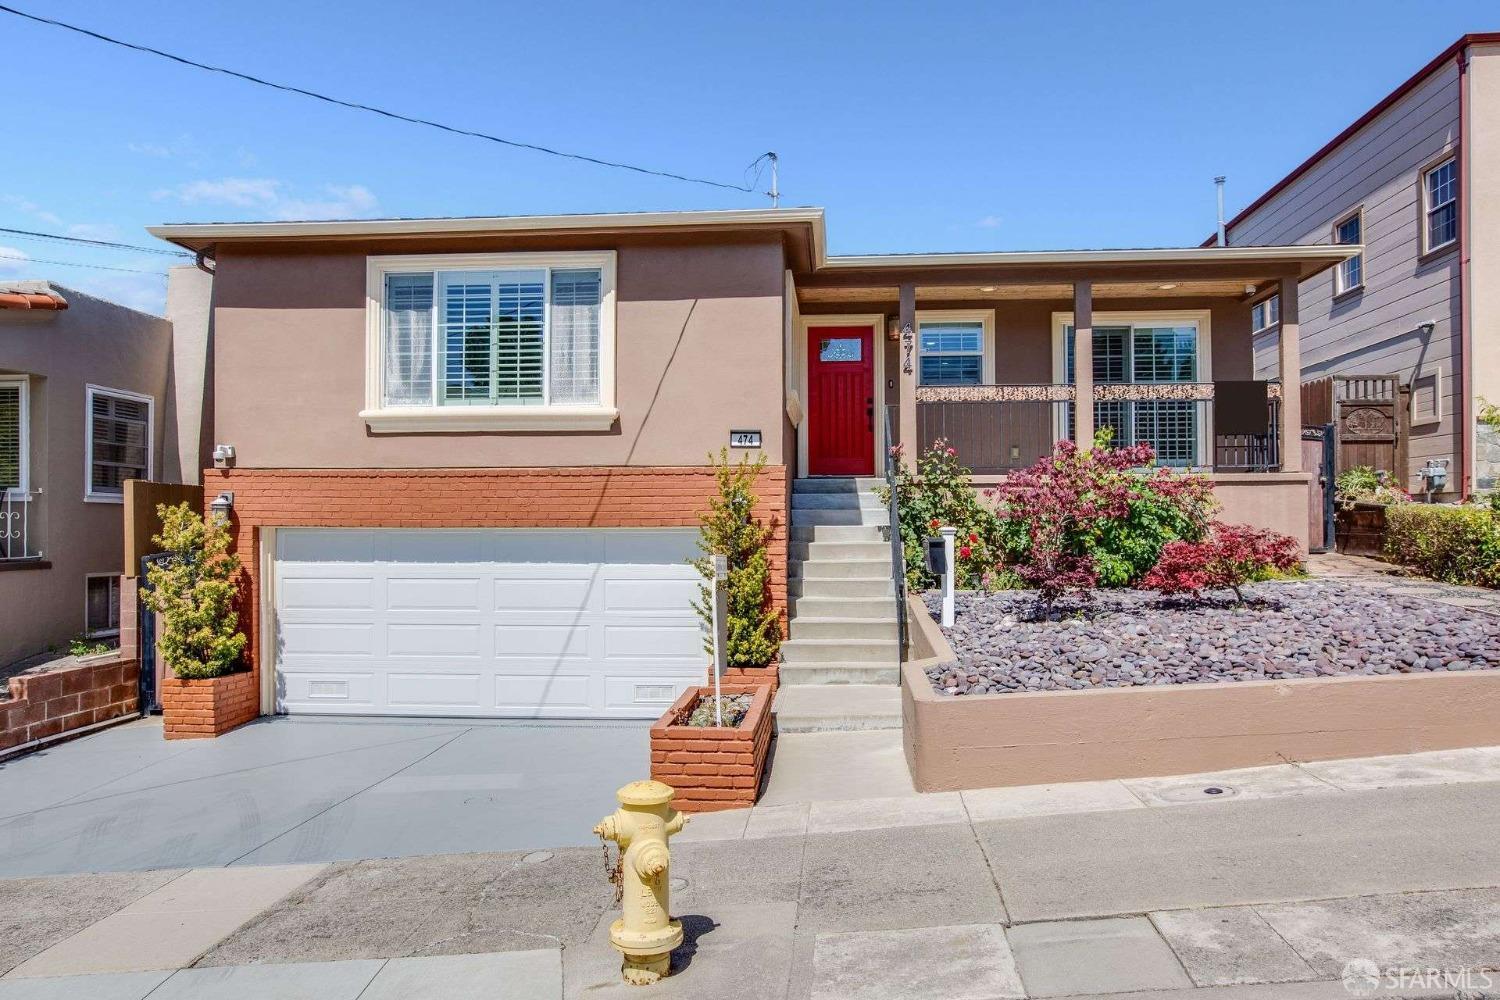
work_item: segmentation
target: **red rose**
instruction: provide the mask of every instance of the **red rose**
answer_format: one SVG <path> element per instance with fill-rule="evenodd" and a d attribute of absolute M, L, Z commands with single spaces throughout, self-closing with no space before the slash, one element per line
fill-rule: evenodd
<path fill-rule="evenodd" d="M 970 543 L 977 543 L 979 539 L 977 533 L 969 533 L 969 539 Z"/>
<path fill-rule="evenodd" d="M 961 546 L 959 549 L 959 557 L 965 559 L 970 558 L 971 554 L 971 550 L 969 546 Z"/>
<path fill-rule="evenodd" d="M 929 527 L 933 530 L 937 530 L 940 526 L 940 522 L 938 518 L 933 518 L 929 523 Z"/>

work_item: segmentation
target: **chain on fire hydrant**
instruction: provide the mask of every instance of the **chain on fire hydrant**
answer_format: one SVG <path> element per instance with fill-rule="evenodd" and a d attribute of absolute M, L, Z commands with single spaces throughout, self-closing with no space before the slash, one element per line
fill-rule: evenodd
<path fill-rule="evenodd" d="M 623 956 L 622 975 L 627 982 L 638 985 L 652 985 L 669 972 L 670 952 L 683 942 L 682 924 L 670 918 L 668 836 L 681 832 L 688 818 L 669 806 L 675 791 L 668 785 L 654 780 L 640 780 L 621 787 L 616 794 L 622 807 L 599 823 L 592 832 L 619 845 L 623 881 L 622 916 L 611 924 L 609 941 Z"/>

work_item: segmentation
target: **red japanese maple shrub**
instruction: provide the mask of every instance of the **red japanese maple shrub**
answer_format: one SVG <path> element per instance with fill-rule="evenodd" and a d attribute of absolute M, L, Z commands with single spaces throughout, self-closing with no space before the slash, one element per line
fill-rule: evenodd
<path fill-rule="evenodd" d="M 1139 585 L 1164 595 L 1189 594 L 1199 600 L 1206 589 L 1230 589 L 1238 602 L 1243 603 L 1242 586 L 1261 577 L 1269 570 L 1292 571 L 1300 564 L 1300 551 L 1296 539 L 1272 531 L 1215 522 L 1208 536 L 1200 542 L 1172 541 L 1164 547 L 1156 564 Z"/>

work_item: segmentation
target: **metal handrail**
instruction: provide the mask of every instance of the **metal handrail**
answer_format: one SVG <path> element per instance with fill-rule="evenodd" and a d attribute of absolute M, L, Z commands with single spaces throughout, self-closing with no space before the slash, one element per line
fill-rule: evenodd
<path fill-rule="evenodd" d="M 899 458 L 891 444 L 892 438 L 891 412 L 895 407 L 887 405 L 884 410 L 884 439 L 886 443 L 885 466 L 884 470 L 889 496 L 888 503 L 889 527 L 892 555 L 891 561 L 898 630 L 898 665 L 906 662 L 908 627 L 906 608 L 906 577 L 903 542 L 900 527 L 900 501 L 898 479 Z"/>

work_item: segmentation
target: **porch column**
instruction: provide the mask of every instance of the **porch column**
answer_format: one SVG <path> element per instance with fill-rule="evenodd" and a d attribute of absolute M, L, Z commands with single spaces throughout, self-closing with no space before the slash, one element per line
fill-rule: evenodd
<path fill-rule="evenodd" d="M 902 284 L 899 288 L 898 352 L 899 360 L 899 374 L 898 441 L 903 447 L 904 462 L 915 469 L 917 455 L 922 444 L 917 441 L 917 408 L 916 391 L 918 382 L 914 284 Z"/>
<path fill-rule="evenodd" d="M 1295 276 L 1280 279 L 1279 294 L 1280 301 L 1279 370 L 1282 386 L 1282 396 L 1280 406 L 1280 448 L 1281 470 L 1285 472 L 1302 472 L 1301 436 L 1302 414 L 1300 388 L 1301 377 L 1300 344 L 1300 330 L 1298 306 L 1298 280 Z"/>
<path fill-rule="evenodd" d="M 1074 282 L 1074 321 L 1075 421 L 1074 440 L 1080 448 L 1089 448 L 1092 444 L 1094 433 L 1093 379 L 1092 368 L 1092 285 L 1090 281 Z"/>

